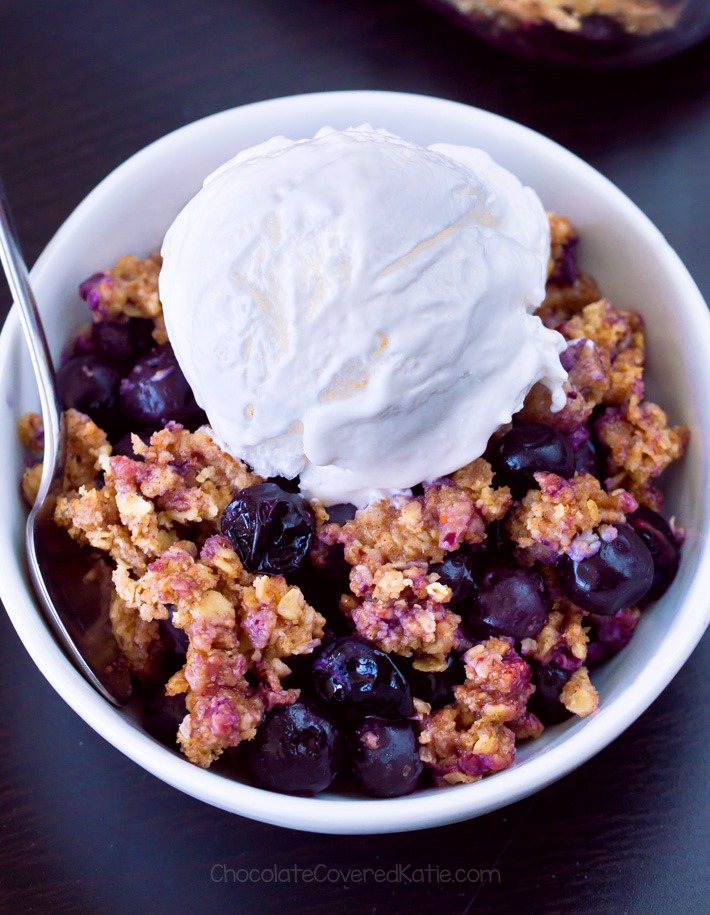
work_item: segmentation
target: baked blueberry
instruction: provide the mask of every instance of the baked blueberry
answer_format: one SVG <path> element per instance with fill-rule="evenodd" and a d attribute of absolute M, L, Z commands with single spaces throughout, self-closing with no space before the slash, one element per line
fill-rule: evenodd
<path fill-rule="evenodd" d="M 680 562 L 680 551 L 673 533 L 669 525 L 661 515 L 654 511 L 645 507 L 640 507 L 637 511 L 627 517 L 627 521 L 649 550 L 653 561 L 654 571 L 652 584 L 645 596 L 649 600 L 656 600 L 665 593 L 674 579 Z"/>
<path fill-rule="evenodd" d="M 184 694 L 173 696 L 167 696 L 163 685 L 150 688 L 145 697 L 143 709 L 143 724 L 147 732 L 166 745 L 177 748 L 177 731 L 187 712 Z"/>
<path fill-rule="evenodd" d="M 286 793 L 316 794 L 329 786 L 339 770 L 342 756 L 340 737 L 333 721 L 325 711 L 309 701 L 299 701 L 291 705 L 276 707 L 268 713 L 253 739 L 247 745 L 247 760 L 252 777 L 257 784 L 268 789 Z"/>
<path fill-rule="evenodd" d="M 553 273 L 549 277 L 548 282 L 557 285 L 572 285 L 576 280 L 578 275 L 577 262 L 577 250 L 579 239 L 575 236 L 571 236 L 563 245 L 560 257 L 556 263 Z"/>
<path fill-rule="evenodd" d="M 593 442 L 589 439 L 574 453 L 575 461 L 575 470 L 580 473 L 585 473 L 590 474 L 596 477 L 600 477 L 600 471 L 599 460 L 596 448 Z"/>
<path fill-rule="evenodd" d="M 116 360 L 124 362 L 131 362 L 150 349 L 155 345 L 152 336 L 153 322 L 143 318 L 130 318 L 125 321 L 106 320 L 94 322 L 91 331 L 91 340 L 97 350 Z"/>
<path fill-rule="evenodd" d="M 407 676 L 414 696 L 430 704 L 434 711 L 454 701 L 454 687 L 464 682 L 465 678 L 465 666 L 460 652 L 451 652 L 447 658 L 447 668 L 442 671 L 421 671 L 410 665 Z"/>
<path fill-rule="evenodd" d="M 102 429 L 109 430 L 115 427 L 119 411 L 119 387 L 121 382 L 122 372 L 119 365 L 105 356 L 97 353 L 90 353 L 68 359 L 57 372 L 57 383 L 59 395 L 63 409 L 74 408 L 90 416 Z"/>
<path fill-rule="evenodd" d="M 535 687 L 535 691 L 529 701 L 528 706 L 529 711 L 536 715 L 544 725 L 552 725 L 557 724 L 571 717 L 571 713 L 565 708 L 560 699 L 561 692 L 571 676 L 571 672 L 554 665 L 543 665 L 535 661 L 530 662 L 532 674 L 531 679 Z"/>
<path fill-rule="evenodd" d="M 79 285 L 79 295 L 88 305 L 92 312 L 101 312 L 101 292 L 102 288 L 109 290 L 113 287 L 114 283 L 112 275 L 104 270 L 91 275 Z"/>
<path fill-rule="evenodd" d="M 168 617 L 160 620 L 158 624 L 160 633 L 167 647 L 178 655 L 185 657 L 189 644 L 189 638 L 185 630 L 177 627 L 173 624 L 174 607 L 168 604 Z"/>
<path fill-rule="evenodd" d="M 179 366 L 170 344 L 154 348 L 137 359 L 128 375 L 121 381 L 120 388 L 121 408 L 131 424 L 147 427 L 160 428 L 170 421 L 178 422 L 189 428 L 194 428 L 207 419 L 197 404 L 188 383 Z"/>
<path fill-rule="evenodd" d="M 515 499 L 521 499 L 529 489 L 538 487 L 533 474 L 541 471 L 552 472 L 567 479 L 574 474 L 575 466 L 574 453 L 565 437 L 556 432 L 552 427 L 539 423 L 525 423 L 514 427 L 493 443 L 488 452 L 489 459 L 496 474 L 495 485 L 508 485 Z"/>
<path fill-rule="evenodd" d="M 585 624 L 588 628 L 588 648 L 586 662 L 588 668 L 620 652 L 630 641 L 640 617 L 639 609 L 632 607 L 622 609 L 611 615 L 604 615 L 590 614 L 585 618 Z"/>
<path fill-rule="evenodd" d="M 133 430 L 117 437 L 112 446 L 112 453 L 115 455 L 120 455 L 128 457 L 134 460 L 142 461 L 142 457 L 137 456 L 133 451 L 132 434 L 135 433 L 147 445 L 154 430 L 142 430 Z"/>
<path fill-rule="evenodd" d="M 349 593 L 351 565 L 344 559 L 344 547 L 340 544 L 335 544 L 322 551 L 318 550 L 317 565 L 313 564 L 313 552 L 289 578 L 289 582 L 299 587 L 308 603 L 325 616 L 331 629 L 343 635 L 351 631 L 347 619 L 339 608 L 340 596 Z"/>
<path fill-rule="evenodd" d="M 458 549 L 447 554 L 442 562 L 433 564 L 429 567 L 429 572 L 438 574 L 441 583 L 451 588 L 452 592 L 451 605 L 456 604 L 463 600 L 473 597 L 477 591 L 476 579 L 480 574 L 480 557 L 474 549 L 463 546 Z"/>
<path fill-rule="evenodd" d="M 365 790 L 370 794 L 381 797 L 393 797 L 408 794 L 416 788 L 424 766 L 419 757 L 417 736 L 414 724 L 407 720 L 387 720 L 375 717 L 367 717 L 349 734 L 348 745 L 352 772 Z"/>
<path fill-rule="evenodd" d="M 643 541 L 628 524 L 613 525 L 617 536 L 609 541 L 602 540 L 600 549 L 595 555 L 576 561 L 565 555 L 557 563 L 559 584 L 568 598 L 580 607 L 596 614 L 612 614 L 641 600 L 649 591 L 654 579 L 654 565 L 651 553 Z"/>
<path fill-rule="evenodd" d="M 553 602 L 542 579 L 537 571 L 507 564 L 499 564 L 488 568 L 481 578 L 477 595 L 463 613 L 464 622 L 471 633 L 485 637 L 492 634 L 507 636 L 519 641 L 536 635 L 545 624 Z"/>
<path fill-rule="evenodd" d="M 327 511 L 330 522 L 342 525 L 355 517 L 357 511 L 356 506 L 350 503 L 339 503 L 339 504 L 328 506 Z"/>
<path fill-rule="evenodd" d="M 507 534 L 506 527 L 506 519 L 502 518 L 490 523 L 486 529 L 486 538 L 482 545 L 482 549 L 488 562 L 505 562 L 512 563 L 514 559 L 515 544 L 510 539 Z"/>
<path fill-rule="evenodd" d="M 242 489 L 224 510 L 221 521 L 221 532 L 229 538 L 247 570 L 254 573 L 279 574 L 286 575 L 296 571 L 301 565 L 309 552 L 315 529 L 315 516 L 311 507 L 305 498 L 299 494 L 287 492 L 274 482 L 266 482 Z"/>
<path fill-rule="evenodd" d="M 331 707 L 345 713 L 363 716 L 372 715 L 387 718 L 399 718 L 413 715 L 414 709 L 410 687 L 402 672 L 389 655 L 356 636 L 346 636 L 339 638 L 322 648 L 313 663 L 314 683 L 317 694 Z"/>

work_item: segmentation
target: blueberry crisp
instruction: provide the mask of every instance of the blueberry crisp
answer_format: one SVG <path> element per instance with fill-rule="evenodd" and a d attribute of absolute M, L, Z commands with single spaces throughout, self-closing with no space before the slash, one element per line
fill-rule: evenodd
<path fill-rule="evenodd" d="M 122 257 L 114 267 L 91 276 L 79 287 L 92 321 L 73 335 L 57 376 L 67 424 L 70 455 L 54 520 L 108 572 L 107 600 L 113 632 L 133 675 L 147 731 L 203 768 L 215 763 L 273 791 L 313 794 L 349 780 L 376 798 L 403 795 L 428 782 L 441 785 L 471 782 L 514 763 L 516 742 L 538 737 L 545 727 L 595 712 L 600 702 L 589 671 L 626 647 L 645 608 L 668 589 L 679 565 L 682 530 L 664 516 L 658 477 L 688 446 L 688 428 L 670 425 L 662 408 L 644 398 L 644 320 L 604 299 L 594 280 L 576 267 L 577 234 L 566 218 L 550 214 L 552 253 L 540 319 L 563 334 L 566 405 L 552 413 L 549 390 L 537 383 L 512 422 L 496 431 L 483 455 L 452 474 L 360 508 L 306 501 L 294 480 L 262 478 L 219 446 L 175 359 L 165 329 L 158 292 L 159 257 Z M 36 413 L 20 420 L 21 442 L 37 457 L 42 451 L 42 424 Z M 34 464 L 23 474 L 22 491 L 29 504 L 35 499 L 42 466 Z"/>
<path fill-rule="evenodd" d="M 428 0 L 435 6 L 492 43 L 519 55 L 554 63 L 623 66 L 657 59 L 702 38 L 708 27 L 706 4 L 692 0 Z"/>

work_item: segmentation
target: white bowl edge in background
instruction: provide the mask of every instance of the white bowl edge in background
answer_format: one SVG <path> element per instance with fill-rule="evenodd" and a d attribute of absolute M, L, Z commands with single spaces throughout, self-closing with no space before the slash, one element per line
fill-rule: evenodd
<path fill-rule="evenodd" d="M 48 245 L 32 271 L 32 279 L 56 356 L 70 329 L 87 318 L 75 290 L 82 279 L 126 253 L 144 254 L 159 246 L 164 230 L 207 173 L 241 149 L 280 133 L 296 138 L 308 136 L 324 125 L 343 127 L 368 122 L 420 143 L 446 142 L 479 145 L 538 191 L 546 207 L 570 216 L 582 234 L 582 262 L 598 279 L 602 289 L 618 306 L 638 308 L 647 319 L 651 392 L 676 421 L 686 421 L 694 432 L 689 453 L 671 479 L 668 504 L 689 531 L 683 564 L 671 591 L 647 613 L 629 647 L 594 675 L 603 701 L 596 715 L 549 730 L 541 739 L 522 746 L 515 766 L 475 784 L 451 789 L 429 789 L 401 799 L 373 800 L 326 795 L 312 799 L 273 794 L 194 767 L 143 733 L 130 714 L 115 711 L 82 680 L 55 644 L 38 614 L 24 566 L 24 512 L 17 493 L 22 454 L 12 428 L 23 410 L 36 408 L 35 387 L 14 309 L 0 336 L 0 400 L 5 432 L 0 438 L 0 462 L 7 523 L 0 528 L 0 595 L 24 645 L 51 684 L 90 726 L 140 765 L 180 790 L 224 809 L 270 823 L 320 832 L 355 833 L 398 831 L 438 825 L 479 815 L 521 798 L 569 772 L 615 738 L 648 707 L 686 660 L 708 623 L 706 585 L 710 572 L 710 471 L 706 435 L 710 427 L 710 315 L 694 282 L 660 233 L 629 199 L 589 166 L 548 139 L 496 115 L 440 99 L 386 92 L 341 92 L 271 100 L 217 114 L 176 131 L 138 153 L 109 175 L 74 211 Z"/>

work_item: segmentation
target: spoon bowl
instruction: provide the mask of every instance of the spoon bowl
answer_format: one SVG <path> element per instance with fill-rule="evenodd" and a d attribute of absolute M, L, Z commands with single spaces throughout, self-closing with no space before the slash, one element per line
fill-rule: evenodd
<path fill-rule="evenodd" d="M 130 673 L 111 630 L 108 611 L 108 600 L 91 556 L 76 545 L 53 521 L 57 494 L 61 489 L 67 452 L 67 439 L 50 352 L 14 227 L 3 183 L 0 178 L 0 256 L 13 298 L 19 309 L 23 328 L 39 390 L 44 432 L 44 449 L 42 475 L 36 499 L 27 521 L 25 539 L 30 575 L 46 619 L 58 641 L 74 665 L 101 694 L 115 706 L 124 705 L 131 697 Z"/>

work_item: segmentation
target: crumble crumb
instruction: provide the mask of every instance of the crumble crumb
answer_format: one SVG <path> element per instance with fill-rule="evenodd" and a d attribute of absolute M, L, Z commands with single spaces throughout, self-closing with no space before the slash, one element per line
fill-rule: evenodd
<path fill-rule="evenodd" d="M 118 593 L 114 590 L 111 597 L 109 617 L 113 633 L 120 649 L 125 657 L 129 667 L 140 679 L 150 682 L 159 682 L 162 672 L 163 650 L 159 635 L 158 621 L 152 620 L 144 620 L 130 608 Z"/>
<path fill-rule="evenodd" d="M 649 401 L 642 401 L 635 395 L 622 405 L 607 407 L 596 421 L 595 428 L 600 441 L 607 449 L 607 471 L 611 477 L 605 482 L 609 486 L 623 486 L 631 492 L 639 503 L 656 510 L 661 507 L 662 499 L 660 492 L 651 481 L 658 477 L 669 464 L 683 456 L 688 444 L 690 435 L 688 427 L 684 425 L 669 427 L 666 414 L 661 407 Z"/>
<path fill-rule="evenodd" d="M 565 670 L 573 671 L 581 667 L 586 660 L 588 639 L 582 611 L 573 607 L 564 601 L 556 601 L 543 628 L 534 638 L 524 639 L 521 644 L 521 653 L 524 657 L 533 659 L 546 666 L 552 664 Z"/>
<path fill-rule="evenodd" d="M 261 480 L 247 471 L 244 465 L 220 449 L 204 428 L 191 433 L 178 424 L 170 423 L 166 428 L 153 434 L 147 447 L 134 436 L 134 447 L 140 460 L 102 454 L 99 459 L 103 485 L 100 491 L 85 484 L 58 497 L 54 519 L 77 540 L 109 553 L 115 561 L 124 563 L 135 571 L 142 572 L 150 560 L 158 557 L 179 537 L 174 526 L 207 522 L 214 532 L 218 516 L 238 490 Z"/>
<path fill-rule="evenodd" d="M 455 703 L 425 716 L 421 724 L 420 741 L 420 756 L 423 762 L 432 768 L 438 781 L 450 784 L 472 782 L 491 772 L 506 768 L 513 763 L 515 755 L 515 734 L 512 726 L 520 727 L 520 732 L 534 737 L 542 732 L 542 725 L 525 707 L 534 690 L 530 681 L 531 673 L 529 665 L 514 651 L 512 640 L 504 638 L 492 638 L 469 649 L 464 656 L 466 682 L 454 688 Z"/>
<path fill-rule="evenodd" d="M 642 398 L 644 394 L 643 373 L 645 353 L 644 346 L 643 321 L 636 312 L 616 309 L 604 298 L 586 305 L 555 328 L 570 342 L 560 358 L 569 375 L 563 385 L 567 400 L 562 410 L 552 413 L 549 389 L 538 383 L 532 388 L 519 415 L 526 421 L 543 422 L 570 436 L 574 447 L 579 447 L 589 436 L 588 423 L 595 408 L 602 404 L 622 404 L 632 397 Z"/>
<path fill-rule="evenodd" d="M 457 644 L 457 630 L 462 619 L 446 606 L 451 597 L 451 589 L 441 584 L 435 574 L 427 574 L 426 564 L 412 564 L 402 571 L 386 563 L 373 574 L 367 565 L 354 566 L 351 573 L 351 591 L 359 601 L 347 600 L 341 606 L 352 621 L 358 633 L 382 650 L 427 661 L 427 668 L 431 670 L 446 670 L 446 656 Z"/>
<path fill-rule="evenodd" d="M 62 493 L 72 493 L 86 487 L 95 487 L 101 471 L 103 461 L 111 452 L 111 446 L 108 442 L 106 434 L 87 416 L 74 409 L 69 409 L 62 415 L 66 428 L 66 455 Z M 23 475 L 22 486 L 23 495 L 29 504 L 34 504 L 42 471 L 42 463 L 38 462 L 26 470 Z M 43 427 L 41 418 L 36 414 L 28 414 L 29 420 L 23 416 L 21 434 L 28 437 L 34 444 L 43 440 Z"/>
<path fill-rule="evenodd" d="M 247 572 L 226 538 L 216 534 L 206 541 L 200 553 L 191 541 L 177 541 L 138 578 L 132 577 L 126 565 L 119 565 L 114 575 L 115 588 L 126 608 L 133 611 L 134 619 L 152 622 L 170 617 L 174 626 L 185 631 L 189 640 L 185 666 L 168 681 L 168 695 L 185 693 L 188 715 L 179 728 L 178 742 L 189 759 L 202 767 L 209 766 L 224 750 L 252 737 L 265 712 L 277 705 L 289 704 L 298 698 L 299 690 L 285 689 L 281 682 L 290 672 L 286 658 L 312 652 L 323 636 L 325 619 L 306 602 L 298 588 L 288 585 L 282 576 L 254 576 Z"/>
<path fill-rule="evenodd" d="M 158 294 L 158 277 L 162 263 L 162 259 L 158 252 L 154 252 L 144 259 L 129 254 L 119 258 L 113 268 L 93 275 L 82 286 L 82 294 L 91 309 L 94 320 L 115 320 L 124 317 L 135 317 L 154 319 L 163 313 Z"/>
<path fill-rule="evenodd" d="M 40 487 L 43 468 L 42 463 L 36 463 L 24 470 L 21 479 L 21 491 L 24 499 L 31 507 L 35 503 Z"/>
<path fill-rule="evenodd" d="M 592 684 L 586 667 L 579 667 L 571 676 L 561 691 L 560 700 L 567 710 L 580 717 L 586 717 L 598 709 L 599 699 L 597 691 Z"/>
<path fill-rule="evenodd" d="M 604 403 L 618 404 L 633 396 L 640 398 L 644 397 L 643 373 L 645 353 L 643 320 L 637 312 L 617 309 L 605 298 L 587 305 L 557 329 L 569 340 L 583 339 L 592 341 L 608 369 L 608 388 L 601 399 Z"/>
<path fill-rule="evenodd" d="M 508 530 L 511 538 L 529 559 L 551 563 L 575 548 L 590 555 L 594 549 L 593 545 L 604 532 L 601 528 L 605 525 L 624 522 L 627 514 L 635 511 L 638 506 L 634 498 L 622 488 L 606 492 L 594 476 L 584 473 L 576 473 L 569 481 L 552 473 L 535 473 L 540 490 L 530 490 L 509 515 Z"/>
<path fill-rule="evenodd" d="M 23 447 L 36 456 L 41 455 L 44 447 L 44 432 L 43 423 L 41 415 L 35 412 L 28 412 L 22 416 L 18 422 L 18 436 Z"/>

